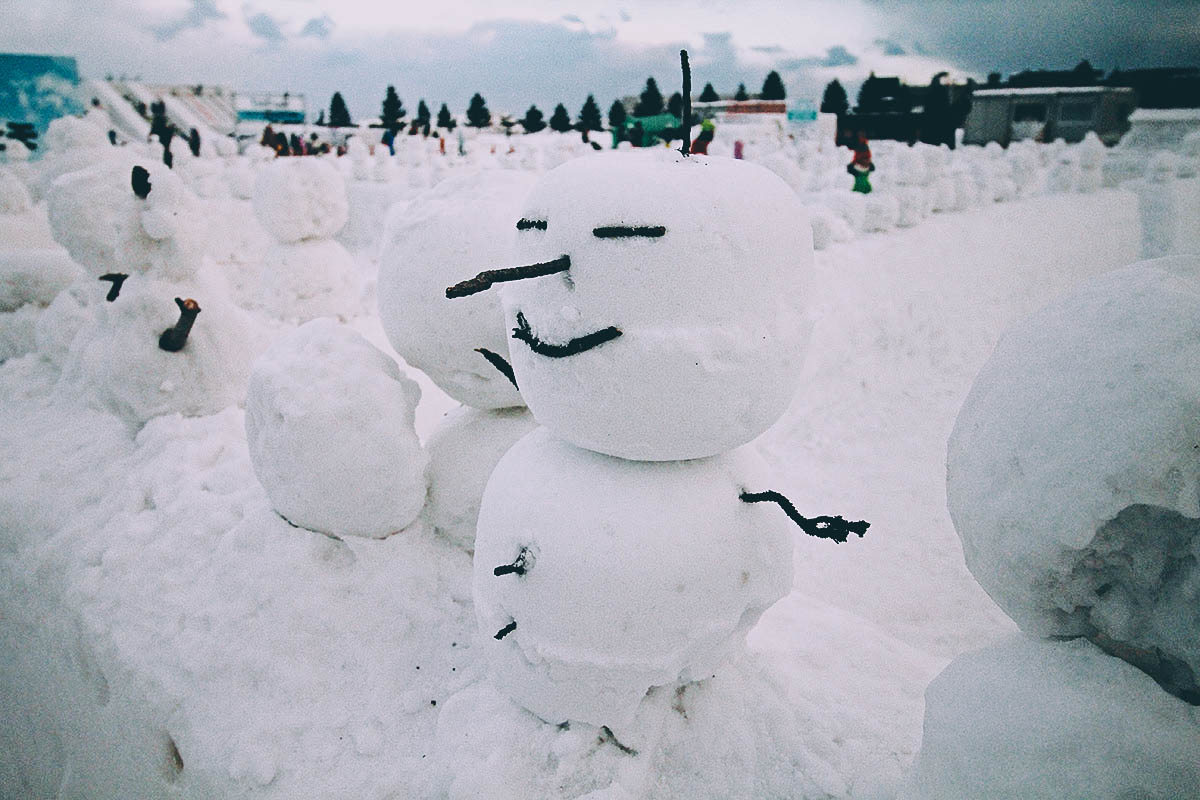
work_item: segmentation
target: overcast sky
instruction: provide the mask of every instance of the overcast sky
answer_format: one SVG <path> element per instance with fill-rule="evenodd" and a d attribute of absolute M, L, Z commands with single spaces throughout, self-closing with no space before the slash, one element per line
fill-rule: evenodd
<path fill-rule="evenodd" d="M 547 112 L 560 101 L 575 115 L 589 92 L 606 108 L 614 98 L 637 93 L 652 74 L 665 92 L 679 89 L 678 49 L 689 49 L 696 93 L 708 81 L 721 93 L 732 93 L 740 81 L 756 93 L 769 69 L 781 71 L 791 97 L 819 97 L 823 85 L 836 76 L 853 89 L 870 70 L 923 83 L 941 69 L 961 78 L 1033 67 L 1070 68 L 1084 57 L 1100 68 L 1173 65 L 1200 66 L 1200 0 L 804 0 L 595 1 L 591 0 L 496 2 L 469 0 L 0 0 L 0 52 L 31 52 L 75 56 L 85 77 L 128 74 L 152 82 L 226 84 L 236 89 L 304 92 L 312 109 L 327 108 L 333 90 L 341 90 L 355 116 L 377 115 L 385 87 L 393 83 L 410 113 L 423 97 L 435 112 L 441 101 L 462 114 L 472 93 L 481 91 L 493 111 L 522 112 L 533 102 Z"/>

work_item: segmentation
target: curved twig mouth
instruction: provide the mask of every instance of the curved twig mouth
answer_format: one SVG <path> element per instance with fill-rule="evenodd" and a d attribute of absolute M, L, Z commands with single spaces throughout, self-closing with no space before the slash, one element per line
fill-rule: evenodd
<path fill-rule="evenodd" d="M 545 342 L 534 334 L 522 312 L 518 312 L 516 316 L 517 325 L 512 332 L 512 338 L 523 342 L 536 354 L 553 358 L 561 358 L 576 355 L 594 348 L 621 336 L 622 331 L 612 326 L 581 336 L 573 338 L 564 343 L 558 344 Z"/>

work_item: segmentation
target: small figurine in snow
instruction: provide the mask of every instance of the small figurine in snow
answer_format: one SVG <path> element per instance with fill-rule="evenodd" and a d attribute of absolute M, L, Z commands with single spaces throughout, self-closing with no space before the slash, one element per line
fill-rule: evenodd
<path fill-rule="evenodd" d="M 866 135 L 861 132 L 857 132 L 855 141 L 850 146 L 853 152 L 852 160 L 847 166 L 847 170 L 854 178 L 854 183 L 852 191 L 868 194 L 873 190 L 869 178 L 870 173 L 875 170 L 869 145 Z"/>

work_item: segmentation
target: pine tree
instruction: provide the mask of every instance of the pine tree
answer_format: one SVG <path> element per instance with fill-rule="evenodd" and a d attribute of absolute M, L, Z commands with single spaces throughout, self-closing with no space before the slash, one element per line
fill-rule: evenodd
<path fill-rule="evenodd" d="M 491 122 L 491 115 L 481 94 L 477 93 L 472 97 L 467 110 L 467 124 L 472 127 L 480 128 L 484 128 L 489 126 Z"/>
<path fill-rule="evenodd" d="M 786 99 L 786 91 L 782 80 L 779 74 L 775 71 L 771 71 L 766 77 L 763 84 L 761 94 L 761 99 L 777 101 Z"/>
<path fill-rule="evenodd" d="M 551 129 L 561 133 L 570 131 L 573 127 L 568 112 L 563 104 L 559 103 L 556 107 L 549 122 Z"/>
<path fill-rule="evenodd" d="M 419 102 L 414 123 L 419 127 L 425 127 L 430 123 L 431 117 L 430 111 L 427 105 L 422 98 Z"/>
<path fill-rule="evenodd" d="M 720 100 L 719 96 L 713 87 L 711 83 L 706 83 L 704 89 L 698 98 L 699 102 L 712 102 Z"/>
<path fill-rule="evenodd" d="M 847 113 L 849 107 L 847 94 L 844 88 L 837 79 L 833 79 L 825 88 L 820 108 L 822 113 L 832 113 L 841 116 Z"/>
<path fill-rule="evenodd" d="M 534 133 L 542 130 L 546 128 L 546 123 L 544 120 L 544 114 L 535 105 L 531 105 L 523 117 L 519 122 L 527 133 Z"/>
<path fill-rule="evenodd" d="M 676 117 L 681 117 L 683 110 L 683 100 L 681 92 L 676 92 L 672 94 L 667 103 L 667 112 Z"/>
<path fill-rule="evenodd" d="M 632 112 L 635 117 L 644 116 L 654 116 L 662 113 L 664 105 L 663 98 L 653 77 L 647 79 L 646 87 L 640 95 L 639 101 Z"/>
<path fill-rule="evenodd" d="M 452 130 L 456 127 L 457 121 L 451 115 L 446 104 L 442 103 L 437 116 L 436 127 Z"/>
<path fill-rule="evenodd" d="M 619 100 L 614 100 L 608 112 L 608 119 L 609 127 L 614 130 L 621 130 L 624 128 L 628 115 L 623 103 Z"/>
<path fill-rule="evenodd" d="M 382 127 L 395 131 L 401 127 L 401 120 L 407 113 L 393 86 L 389 84 L 382 104 L 380 120 Z"/>
<path fill-rule="evenodd" d="M 589 94 L 584 105 L 581 109 L 578 121 L 578 129 L 590 131 L 602 131 L 603 127 L 601 111 L 595 100 L 593 95 Z"/>
<path fill-rule="evenodd" d="M 340 92 L 335 92 L 331 100 L 329 115 L 329 125 L 332 127 L 347 127 L 353 124 L 345 102 Z"/>
<path fill-rule="evenodd" d="M 744 101 L 749 100 L 749 96 L 746 90 L 744 83 L 739 83 L 737 91 L 734 98 L 737 101 Z"/>
<path fill-rule="evenodd" d="M 321 109 L 318 116 L 317 120 L 314 124 L 317 126 L 326 126 L 325 115 L 325 110 Z"/>

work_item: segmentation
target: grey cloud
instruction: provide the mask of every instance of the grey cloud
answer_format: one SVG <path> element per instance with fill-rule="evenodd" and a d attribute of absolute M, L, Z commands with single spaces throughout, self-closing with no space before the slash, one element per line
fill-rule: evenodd
<path fill-rule="evenodd" d="M 227 16 L 216 7 L 215 0 L 191 0 L 191 7 L 180 17 L 171 21 L 150 28 L 158 40 L 169 40 L 185 30 L 203 27 L 208 21 L 223 19 Z"/>
<path fill-rule="evenodd" d="M 1161 0 L 1151 3 L 1140 0 L 1009 0 L 1003 3 L 990 0 L 873 0 L 873 5 L 884 14 L 887 29 L 903 33 L 906 40 L 920 40 L 929 53 L 980 75 L 996 69 L 1006 74 L 1028 68 L 1067 69 L 1087 57 L 1096 67 L 1200 66 L 1200 4 L 1193 0 Z"/>
<path fill-rule="evenodd" d="M 901 56 L 906 55 L 906 50 L 897 43 L 889 39 L 882 39 L 875 39 L 875 45 L 880 48 L 883 54 L 887 56 Z"/>
<path fill-rule="evenodd" d="M 320 39 L 328 39 L 332 32 L 334 27 L 334 22 L 329 15 L 321 15 L 323 16 L 308 20 L 303 27 L 300 33 L 300 37 L 314 37 Z"/>
<path fill-rule="evenodd" d="M 264 13 L 250 14 L 247 10 L 245 18 L 246 24 L 252 34 L 268 42 L 277 43 L 286 39 L 278 22 L 268 14 Z"/>
<path fill-rule="evenodd" d="M 781 60 L 778 65 L 785 70 L 804 70 L 816 67 L 833 68 L 854 65 L 858 63 L 858 57 L 851 53 L 843 45 L 836 45 L 827 49 L 826 55 L 822 57 L 793 58 Z"/>

